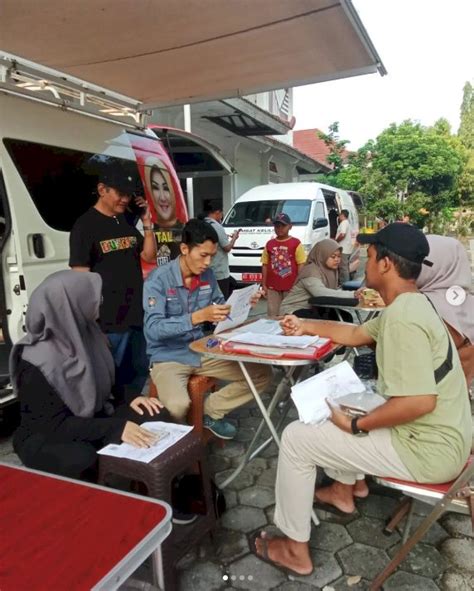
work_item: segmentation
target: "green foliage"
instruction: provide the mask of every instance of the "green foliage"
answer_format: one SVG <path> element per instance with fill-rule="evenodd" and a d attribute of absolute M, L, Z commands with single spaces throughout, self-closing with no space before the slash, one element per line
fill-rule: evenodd
<path fill-rule="evenodd" d="M 399 124 L 393 123 L 374 140 L 370 140 L 356 152 L 347 155 L 346 146 L 348 142 L 339 138 L 339 125 L 336 121 L 330 126 L 327 134 L 319 132 L 319 136 L 329 148 L 330 154 L 326 160 L 334 167 L 330 173 L 318 176 L 318 181 L 345 189 L 358 191 L 363 194 L 368 215 L 382 218 L 388 221 L 399 219 L 405 214 L 409 215 L 412 222 L 421 227 L 426 225 L 434 230 L 463 232 L 470 231 L 473 222 L 468 213 L 458 218 L 454 216 L 455 207 L 474 205 L 474 92 L 470 83 L 466 83 L 461 110 L 461 123 L 458 135 L 453 135 L 448 120 L 440 118 L 430 127 L 423 126 L 418 122 L 407 120 Z"/>
<path fill-rule="evenodd" d="M 470 150 L 474 150 L 474 90 L 472 85 L 469 81 L 465 83 L 463 90 L 463 98 L 461 106 L 460 121 L 460 126 L 458 132 L 458 136 L 464 146 Z"/>
<path fill-rule="evenodd" d="M 466 205 L 474 206 L 474 90 L 470 82 L 466 82 L 463 91 L 463 99 L 461 107 L 461 114 L 460 125 L 458 133 L 458 138 L 465 151 L 465 163 L 462 171 L 457 180 L 456 191 L 461 204 Z"/>
<path fill-rule="evenodd" d="M 334 122 L 329 127 L 329 133 L 319 132 L 317 134 L 320 139 L 322 139 L 329 150 L 329 154 L 326 158 L 327 163 L 332 167 L 335 174 L 342 169 L 344 163 L 345 147 L 349 142 L 349 140 L 341 140 L 339 136 L 339 122 Z"/>
<path fill-rule="evenodd" d="M 401 202 L 394 196 L 388 196 L 381 199 L 375 199 L 368 197 L 366 201 L 366 205 L 367 213 L 379 218 L 381 218 L 389 222 L 395 221 L 401 217 L 403 213 Z"/>

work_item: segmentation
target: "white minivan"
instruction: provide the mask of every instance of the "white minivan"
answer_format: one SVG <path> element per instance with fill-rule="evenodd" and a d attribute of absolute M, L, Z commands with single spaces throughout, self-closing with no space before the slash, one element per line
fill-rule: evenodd
<path fill-rule="evenodd" d="M 258 282 L 262 279 L 261 258 L 265 244 L 270 238 L 274 237 L 273 220 L 278 213 L 286 213 L 292 221 L 291 235 L 299 239 L 308 253 L 315 243 L 326 238 L 335 237 L 338 223 L 337 217 L 342 209 L 348 209 L 354 243 L 359 229 L 358 214 L 351 197 L 349 193 L 324 184 L 313 182 L 296 182 L 264 185 L 252 188 L 238 199 L 225 217 L 222 223 L 230 236 L 235 229 L 240 229 L 240 234 L 236 244 L 228 256 L 231 274 L 236 281 L 244 283 Z M 358 248 L 352 258 L 351 270 L 355 271 Z"/>
<path fill-rule="evenodd" d="M 25 335 L 25 315 L 30 295 L 46 276 L 58 270 L 68 268 L 69 252 L 69 233 L 76 219 L 94 204 L 97 180 L 87 171 L 90 158 L 98 156 L 112 158 L 134 179 L 138 192 L 146 197 L 150 205 L 158 249 L 157 264 L 162 264 L 179 252 L 177 241 L 188 215 L 179 177 L 207 175 L 210 170 L 221 175 L 232 173 L 232 168 L 216 148 L 201 138 L 182 131 L 153 125 L 148 128 L 128 116 L 132 111 L 128 105 L 115 104 L 105 92 L 78 94 L 83 104 L 58 107 L 56 94 L 67 93 L 68 99 L 76 90 L 61 79 L 61 86 L 30 84 L 33 90 L 24 85 L 31 68 L 24 74 L 12 69 L 11 80 L 0 80 L 0 381 L 0 425 L 4 424 L 8 407 L 14 406 L 15 397 L 9 385 L 8 354 L 10 346 Z M 159 223 L 151 176 L 156 167 L 167 183 L 167 192 L 176 220 L 175 225 Z M 110 104 L 115 105 L 117 120 L 106 114 L 113 110 Z M 200 159 L 194 158 L 193 149 L 200 154 Z M 159 141 L 165 135 L 166 142 Z"/>

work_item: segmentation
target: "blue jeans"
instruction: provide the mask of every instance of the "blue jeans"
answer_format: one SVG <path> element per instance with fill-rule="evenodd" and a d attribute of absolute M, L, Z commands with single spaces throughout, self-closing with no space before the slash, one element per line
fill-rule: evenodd
<path fill-rule="evenodd" d="M 116 385 L 126 387 L 129 391 L 139 395 L 143 389 L 149 374 L 149 361 L 146 352 L 146 342 L 142 330 L 137 328 L 132 328 L 127 331 L 119 333 L 107 333 L 106 335 L 109 341 L 116 368 Z"/>

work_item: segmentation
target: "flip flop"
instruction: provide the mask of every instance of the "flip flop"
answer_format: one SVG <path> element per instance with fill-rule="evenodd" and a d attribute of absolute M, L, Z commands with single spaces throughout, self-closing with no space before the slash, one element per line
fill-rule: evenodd
<path fill-rule="evenodd" d="M 285 574 L 293 576 L 300 577 L 310 576 L 313 572 L 314 568 L 310 572 L 306 574 L 302 574 L 292 569 L 270 559 L 268 555 L 268 541 L 272 539 L 271 537 L 262 537 L 261 534 L 263 532 L 257 532 L 251 536 L 250 541 L 250 548 L 252 553 L 258 558 L 264 562 L 274 567 L 279 570 Z M 256 544 L 257 539 L 262 540 L 262 554 L 259 553 Z"/>
<path fill-rule="evenodd" d="M 357 513 L 357 509 L 351 512 L 345 512 L 331 504 L 321 501 L 314 495 L 314 500 L 313 505 L 320 509 L 327 511 L 336 515 L 345 517 L 354 515 Z"/>

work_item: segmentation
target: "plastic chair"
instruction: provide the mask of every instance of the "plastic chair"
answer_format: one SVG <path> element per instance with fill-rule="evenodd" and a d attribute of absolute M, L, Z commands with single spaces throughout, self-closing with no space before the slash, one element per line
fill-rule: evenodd
<path fill-rule="evenodd" d="M 441 484 L 422 484 L 390 478 L 374 477 L 375 481 L 383 486 L 404 492 L 405 497 L 384 529 L 385 533 L 391 534 L 396 526 L 404 516 L 408 516 L 404 529 L 401 546 L 396 554 L 382 572 L 375 578 L 370 587 L 370 591 L 375 591 L 380 589 L 385 580 L 395 571 L 411 550 L 422 538 L 429 529 L 445 512 L 449 511 L 471 515 L 473 531 L 474 531 L 474 456 L 472 454 L 465 467 L 456 480 Z M 410 534 L 410 530 L 415 500 L 417 500 L 434 505 L 433 509 L 423 520 L 415 531 Z"/>

